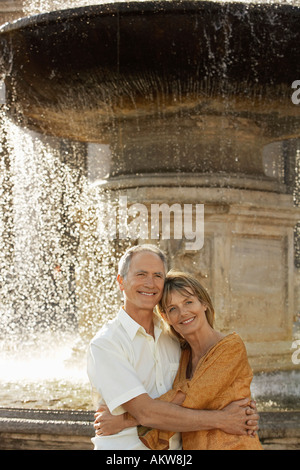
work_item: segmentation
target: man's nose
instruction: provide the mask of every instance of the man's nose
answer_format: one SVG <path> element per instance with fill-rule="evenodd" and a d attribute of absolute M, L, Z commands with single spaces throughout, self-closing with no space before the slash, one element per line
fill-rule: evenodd
<path fill-rule="evenodd" d="M 154 285 L 154 281 L 152 276 L 147 276 L 145 280 L 145 285 L 148 287 L 153 287 Z"/>

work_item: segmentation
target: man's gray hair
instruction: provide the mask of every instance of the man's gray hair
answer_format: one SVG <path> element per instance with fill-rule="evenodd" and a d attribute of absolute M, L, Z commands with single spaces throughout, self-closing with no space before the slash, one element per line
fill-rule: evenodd
<path fill-rule="evenodd" d="M 129 248 L 123 255 L 119 261 L 118 268 L 118 274 L 120 274 L 124 279 L 128 273 L 130 266 L 131 260 L 134 253 L 147 252 L 151 252 L 157 254 L 160 258 L 164 264 L 165 274 L 167 274 L 168 270 L 168 262 L 165 253 L 156 246 L 151 244 L 142 244 L 144 245 L 139 245 Z"/>

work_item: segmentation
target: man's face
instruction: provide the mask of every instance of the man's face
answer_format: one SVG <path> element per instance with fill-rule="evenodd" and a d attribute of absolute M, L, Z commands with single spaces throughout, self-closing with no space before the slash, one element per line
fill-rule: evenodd
<path fill-rule="evenodd" d="M 164 264 L 157 254 L 150 252 L 141 252 L 133 254 L 131 261 L 129 270 L 125 278 L 118 276 L 119 286 L 124 293 L 125 301 L 125 310 L 129 313 L 133 313 L 142 310 L 152 311 L 155 306 L 161 298 L 164 286 L 165 273 L 164 268 Z"/>

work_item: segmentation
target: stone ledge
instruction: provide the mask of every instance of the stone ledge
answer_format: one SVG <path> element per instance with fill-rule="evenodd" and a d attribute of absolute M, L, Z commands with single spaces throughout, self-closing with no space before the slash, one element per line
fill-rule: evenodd
<path fill-rule="evenodd" d="M 0 432 L 9 433 L 21 433 L 19 434 L 29 433 L 60 434 L 69 436 L 73 435 L 93 436 L 93 431 L 92 423 L 93 421 L 93 412 L 78 411 L 50 410 L 17 409 L 9 408 L 0 408 Z"/>
<path fill-rule="evenodd" d="M 0 408 L 0 449 L 7 450 L 93 450 L 91 439 L 94 433 L 93 426 L 93 411 L 36 410 Z M 269 450 L 291 450 L 300 449 L 300 411 L 291 412 L 261 412 L 260 429 L 259 433 L 264 449 Z"/>
<path fill-rule="evenodd" d="M 85 411 L 63 410 L 40 410 L 26 409 L 0 408 L 0 450 L 92 450 L 93 446 L 91 442 L 91 438 L 94 434 L 93 425 L 93 412 Z"/>
<path fill-rule="evenodd" d="M 262 439 L 277 438 L 296 437 L 300 439 L 300 411 L 290 411 L 286 412 L 260 412 L 261 419 L 260 428 L 260 438 Z"/>

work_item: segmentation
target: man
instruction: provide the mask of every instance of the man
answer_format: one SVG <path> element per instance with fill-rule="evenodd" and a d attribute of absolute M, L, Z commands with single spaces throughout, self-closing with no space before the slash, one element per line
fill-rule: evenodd
<path fill-rule="evenodd" d="M 91 341 L 88 354 L 88 374 L 93 388 L 98 394 L 98 405 L 106 404 L 112 414 L 130 413 L 141 425 L 167 430 L 177 431 L 170 441 L 170 449 L 181 449 L 180 432 L 199 430 L 220 429 L 231 434 L 246 434 L 248 429 L 257 430 L 258 414 L 253 414 L 251 423 L 246 424 L 247 416 L 244 406 L 248 399 L 232 403 L 222 410 L 210 411 L 189 409 L 154 399 L 171 389 L 179 363 L 180 347 L 176 340 L 163 330 L 162 321 L 152 312 L 162 295 L 167 267 L 165 255 L 154 245 L 142 245 L 128 249 L 120 260 L 117 280 L 124 297 L 124 307 L 120 309 L 116 318 L 103 327 Z M 104 436 L 96 436 L 93 440 L 96 449 L 142 450 L 147 449 L 139 440 L 136 427 L 131 427 L 114 435 Z"/>

